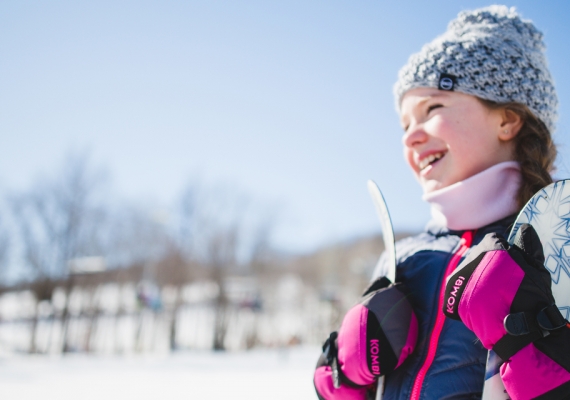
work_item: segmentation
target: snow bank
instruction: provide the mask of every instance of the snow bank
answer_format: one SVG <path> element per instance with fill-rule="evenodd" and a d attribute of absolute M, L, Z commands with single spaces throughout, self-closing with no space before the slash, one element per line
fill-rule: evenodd
<path fill-rule="evenodd" d="M 152 355 L 121 357 L 78 355 L 59 357 L 33 356 L 13 356 L 0 359 L 0 385 L 2 398 L 8 400 L 12 399 L 99 400 L 103 399 L 138 400 L 166 399 L 170 400 L 231 399 L 316 400 L 312 383 L 312 373 L 320 351 L 319 347 L 299 347 L 288 349 L 261 350 L 233 353 L 191 352 L 160 356 Z"/>

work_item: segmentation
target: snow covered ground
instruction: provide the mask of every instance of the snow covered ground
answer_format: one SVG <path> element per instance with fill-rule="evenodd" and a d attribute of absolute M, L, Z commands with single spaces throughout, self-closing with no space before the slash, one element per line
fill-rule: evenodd
<path fill-rule="evenodd" d="M 22 399 L 45 400 L 49 399 L 60 400 L 80 399 L 85 400 L 118 399 L 123 400 L 154 400 L 158 399 L 173 400 L 229 399 L 316 400 L 312 383 L 312 373 L 320 351 L 319 347 L 298 347 L 287 349 L 257 350 L 237 353 L 188 352 L 170 355 L 146 355 L 122 357 L 81 355 L 59 356 L 3 356 L 0 360 L 0 395 L 3 400 Z"/>

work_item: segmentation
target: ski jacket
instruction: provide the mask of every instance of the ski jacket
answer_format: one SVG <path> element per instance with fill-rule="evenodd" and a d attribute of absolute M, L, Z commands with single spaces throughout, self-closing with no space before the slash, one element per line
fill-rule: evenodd
<path fill-rule="evenodd" d="M 453 231 L 433 223 L 428 224 L 426 231 L 420 235 L 399 241 L 396 245 L 397 270 L 396 281 L 404 283 L 410 291 L 409 299 L 417 316 L 419 329 L 416 349 L 400 367 L 385 377 L 383 400 L 408 399 L 418 400 L 449 399 L 476 399 L 482 397 L 487 352 L 475 335 L 460 321 L 450 319 L 445 317 L 442 310 L 446 278 L 469 252 L 469 248 L 479 243 L 487 233 L 496 232 L 506 237 L 516 216 L 511 216 L 474 231 Z M 385 275 L 388 267 L 386 257 L 381 257 L 374 278 Z"/>

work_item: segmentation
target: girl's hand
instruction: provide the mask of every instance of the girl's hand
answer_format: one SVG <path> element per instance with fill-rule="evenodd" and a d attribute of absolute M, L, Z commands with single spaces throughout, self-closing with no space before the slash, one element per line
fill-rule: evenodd
<path fill-rule="evenodd" d="M 505 239 L 496 234 L 488 234 L 480 244 L 473 248 L 469 255 L 450 277 L 447 282 L 444 309 L 446 316 L 461 321 L 476 334 L 485 348 L 492 350 L 505 361 L 501 368 L 501 375 L 508 393 L 514 398 L 532 398 L 558 390 L 570 390 L 570 327 L 556 306 L 551 289 L 551 276 L 544 266 L 544 256 L 541 243 L 533 227 L 526 224 L 519 229 L 514 245 L 510 246 Z"/>
<path fill-rule="evenodd" d="M 414 349 L 417 340 L 418 328 L 417 320 L 402 285 L 392 285 L 388 279 L 382 278 L 373 283 L 362 298 L 361 302 L 348 311 L 344 318 L 338 333 L 333 332 L 323 347 L 323 353 L 315 370 L 314 382 L 319 398 L 327 400 L 344 399 L 365 400 L 369 388 L 373 387 L 378 377 L 392 371 L 400 365 Z"/>

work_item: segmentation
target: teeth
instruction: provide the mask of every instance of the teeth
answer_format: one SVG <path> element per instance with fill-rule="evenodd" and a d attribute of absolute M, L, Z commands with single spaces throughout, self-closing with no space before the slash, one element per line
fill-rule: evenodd
<path fill-rule="evenodd" d="M 422 168 L 423 169 L 435 161 L 443 157 L 443 153 L 436 153 L 430 155 L 423 159 L 419 161 L 418 165 L 421 171 Z"/>

